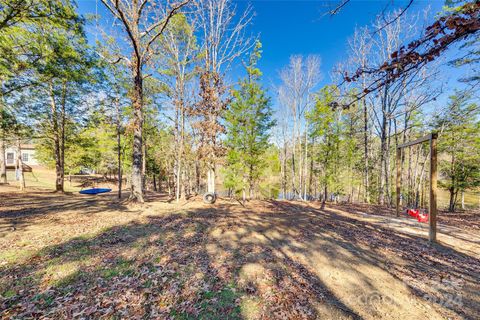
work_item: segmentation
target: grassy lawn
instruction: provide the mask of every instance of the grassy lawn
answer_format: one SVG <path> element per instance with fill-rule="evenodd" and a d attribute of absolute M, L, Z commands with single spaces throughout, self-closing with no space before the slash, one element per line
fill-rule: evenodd
<path fill-rule="evenodd" d="M 27 188 L 33 188 L 49 190 L 55 190 L 55 171 L 50 169 L 40 168 L 34 168 L 32 172 L 24 172 L 25 182 Z M 10 184 L 16 186 L 19 184 L 15 179 L 15 171 L 7 171 L 7 179 Z M 70 192 L 75 192 L 81 189 L 79 186 L 69 183 L 67 180 L 65 183 L 65 191 Z"/>
<path fill-rule="evenodd" d="M 480 268 L 480 238 L 477 230 L 464 229 L 453 234 L 438 235 L 442 244 L 429 246 L 424 239 L 425 230 L 414 225 L 408 231 L 403 223 L 397 225 L 383 217 L 359 215 L 354 209 L 338 206 L 322 210 L 315 204 L 251 201 L 244 207 L 237 202 L 221 200 L 211 207 L 196 200 L 176 205 L 152 195 L 144 206 L 132 206 L 115 200 L 114 195 L 90 197 L 78 195 L 61 195 L 37 191 L 21 194 L 8 187 L 0 195 L 0 318 L 87 318 L 230 319 L 379 319 L 412 319 L 475 318 L 480 312 L 479 280 Z"/>
<path fill-rule="evenodd" d="M 55 180 L 56 178 L 54 170 L 40 167 L 33 168 L 33 172 L 25 172 L 24 174 L 26 187 L 30 189 L 47 190 L 55 191 Z M 72 181 L 69 180 L 67 175 L 64 185 L 65 192 L 79 192 L 82 188 L 81 183 L 78 177 Z M 19 185 L 15 178 L 15 171 L 7 171 L 7 179 L 10 185 L 15 186 Z M 93 185 L 97 187 L 106 187 L 110 188 L 115 189 L 116 186 L 109 183 L 103 182 L 99 182 Z M 99 176 L 95 176 L 95 177 L 102 178 Z M 87 176 L 91 178 L 94 176 Z"/>

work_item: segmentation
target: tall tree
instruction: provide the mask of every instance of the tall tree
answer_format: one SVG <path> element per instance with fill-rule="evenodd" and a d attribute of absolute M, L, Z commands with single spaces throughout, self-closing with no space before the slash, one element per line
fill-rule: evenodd
<path fill-rule="evenodd" d="M 126 44 L 131 51 L 125 55 L 119 55 L 119 59 L 126 61 L 131 71 L 132 83 L 132 88 L 131 97 L 133 109 L 133 113 L 132 117 L 133 127 L 132 170 L 130 199 L 142 203 L 144 202 L 143 189 L 143 133 L 144 111 L 144 89 L 145 67 L 155 53 L 159 37 L 163 34 L 171 19 L 179 10 L 191 1 L 187 0 L 181 2 L 145 0 L 101 0 L 124 30 L 127 35 L 127 39 Z"/>
<path fill-rule="evenodd" d="M 321 165 L 323 173 L 321 179 L 323 187 L 322 204 L 321 208 L 323 209 L 327 200 L 330 186 L 335 178 L 335 161 L 338 156 L 338 143 L 340 138 L 338 130 L 335 129 L 335 125 L 337 114 L 334 104 L 338 95 L 336 87 L 327 86 L 322 88 L 316 98 L 316 102 L 313 108 L 307 115 L 310 122 L 311 134 L 316 137 L 319 144 L 317 158 Z"/>
<path fill-rule="evenodd" d="M 449 205 L 449 211 L 453 212 L 455 211 L 459 193 L 463 193 L 467 190 L 480 186 L 480 108 L 477 104 L 469 102 L 469 96 L 461 92 L 457 92 L 457 94 L 451 97 L 449 105 L 436 117 L 436 125 L 440 133 L 439 143 L 438 147 L 440 152 L 447 154 L 449 159 L 440 161 L 440 172 L 447 178 L 439 184 L 449 191 L 450 196 Z"/>
<path fill-rule="evenodd" d="M 54 26 L 44 25 L 41 29 L 41 41 L 38 46 L 44 53 L 44 62 L 37 66 L 35 76 L 38 82 L 37 88 L 25 94 L 38 94 L 39 97 L 32 99 L 32 112 L 39 121 L 39 128 L 45 129 L 43 133 L 47 139 L 51 139 L 53 150 L 53 156 L 55 160 L 56 178 L 55 189 L 60 192 L 64 192 L 65 156 L 66 132 L 69 118 L 82 103 L 78 100 L 80 95 L 85 92 L 86 86 L 93 81 L 95 76 L 93 72 L 96 62 L 81 25 L 68 29 L 58 28 Z M 48 105 L 43 98 L 46 94 L 49 99 Z"/>
<path fill-rule="evenodd" d="M 194 33 L 197 26 L 195 18 L 188 22 L 187 15 L 179 14 L 174 17 L 161 38 L 163 49 L 159 58 L 164 62 L 160 71 L 165 78 L 165 89 L 168 99 L 174 110 L 173 119 L 174 140 L 176 149 L 174 170 L 175 182 L 175 196 L 177 203 L 181 197 L 186 197 L 188 191 L 185 183 L 187 165 L 185 157 L 185 142 L 187 119 L 193 103 L 193 98 L 190 93 L 192 91 L 192 83 L 198 72 L 195 67 L 199 59 L 199 49 L 197 43 L 197 39 Z"/>
<path fill-rule="evenodd" d="M 243 191 L 243 199 L 245 200 L 247 187 L 250 198 L 254 197 L 255 188 L 260 176 L 264 161 L 263 157 L 269 145 L 270 130 L 276 122 L 272 120 L 272 110 L 270 106 L 270 100 L 259 83 L 261 73 L 257 66 L 257 62 L 261 56 L 261 43 L 257 41 L 257 43 L 246 67 L 247 77 L 239 83 L 240 88 L 233 91 L 233 101 L 227 110 L 225 115 L 227 136 L 226 138 L 227 154 L 227 175 L 232 178 L 233 182 L 239 182 L 235 187 Z"/>
<path fill-rule="evenodd" d="M 363 179 L 364 196 L 363 201 L 369 204 L 370 200 L 370 155 L 369 138 L 371 105 L 365 97 L 363 97 L 360 104 L 362 109 L 363 131 Z M 371 33 L 369 31 L 365 26 L 364 28 L 356 28 L 353 37 L 349 42 L 349 46 L 351 51 L 350 62 L 357 67 L 366 68 L 368 63 L 368 59 L 371 53 L 372 45 Z M 366 74 L 359 78 L 359 84 L 361 93 L 366 89 L 368 80 Z"/>
<path fill-rule="evenodd" d="M 6 161 L 5 157 L 6 143 L 7 137 L 11 137 L 13 129 L 16 124 L 16 120 L 13 115 L 4 108 L 0 108 L 0 168 L 0 184 L 6 184 L 7 182 Z M 1 99 L 0 103 L 4 103 Z"/>
<path fill-rule="evenodd" d="M 304 190 L 306 185 L 307 175 L 306 168 L 308 150 L 307 135 L 307 129 L 308 124 L 305 120 L 305 116 L 308 112 L 314 102 L 313 91 L 317 85 L 321 77 L 320 70 L 320 58 L 317 56 L 309 56 L 305 58 L 301 56 L 291 56 L 290 61 L 288 66 L 281 70 L 280 75 L 282 83 L 278 90 L 279 98 L 281 104 L 286 110 L 293 127 L 288 128 L 289 138 L 289 144 L 291 144 L 290 171 L 291 179 L 290 183 L 291 187 L 291 193 L 293 198 L 304 198 Z"/>
<path fill-rule="evenodd" d="M 76 13 L 72 2 L 68 0 L 0 0 L 0 119 L 0 123 L 6 124 L 9 118 L 2 118 L 13 111 L 8 105 L 10 96 L 25 88 L 36 84 L 38 79 L 31 76 L 32 70 L 45 62 L 46 55 L 52 51 L 44 51 L 39 45 L 42 41 L 42 31 L 43 25 L 60 28 L 75 28 L 82 19 Z M 3 124 L 0 128 L 0 171 L 1 181 L 6 182 L 5 160 L 4 155 L 6 128 Z"/>
<path fill-rule="evenodd" d="M 216 169 L 216 163 L 219 157 L 223 155 L 224 151 L 219 137 L 224 131 L 221 119 L 228 103 L 227 90 L 224 78 L 224 74 L 235 60 L 249 50 L 253 44 L 250 37 L 245 36 L 245 29 L 252 19 L 251 8 L 248 8 L 238 17 L 232 0 L 197 0 L 197 12 L 202 43 L 203 61 L 202 73 L 200 77 L 200 100 L 195 106 L 193 113 L 198 119 L 194 126 L 201 137 L 199 149 L 200 156 L 204 161 L 207 168 L 207 191 L 215 193 Z"/>

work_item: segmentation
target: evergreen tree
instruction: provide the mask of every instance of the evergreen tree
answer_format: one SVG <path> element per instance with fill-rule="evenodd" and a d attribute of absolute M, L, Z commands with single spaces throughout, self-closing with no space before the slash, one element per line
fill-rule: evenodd
<path fill-rule="evenodd" d="M 80 106 L 85 105 L 86 96 L 91 92 L 90 84 L 94 82 L 97 75 L 93 72 L 97 64 L 91 49 L 88 45 L 86 36 L 83 30 L 83 20 L 79 20 L 80 25 L 65 28 L 47 25 L 43 25 L 41 29 L 42 36 L 38 45 L 44 57 L 43 62 L 36 65 L 34 76 L 38 84 L 31 90 L 27 90 L 22 93 L 31 97 L 27 104 L 30 108 L 30 118 L 37 120 L 40 135 L 49 140 L 49 143 L 45 144 L 46 150 L 50 152 L 50 158 L 55 160 L 56 180 L 56 191 L 64 192 L 65 154 L 65 150 L 70 130 L 75 130 L 69 126 L 75 127 L 76 123 L 75 117 L 80 115 L 79 110 Z"/>
<path fill-rule="evenodd" d="M 323 209 L 328 196 L 329 188 L 338 185 L 338 162 L 340 154 L 341 124 L 338 113 L 335 107 L 336 88 L 332 86 L 326 86 L 320 90 L 313 110 L 306 116 L 311 124 L 311 135 L 316 138 L 319 144 L 315 147 L 317 154 L 317 159 L 321 164 L 323 172 L 321 182 L 323 186 L 322 209 Z"/>
<path fill-rule="evenodd" d="M 246 199 L 246 190 L 248 189 L 250 198 L 254 196 L 255 188 L 261 173 L 264 159 L 263 156 L 269 145 L 269 131 L 275 123 L 272 119 L 272 111 L 270 105 L 270 100 L 265 91 L 259 83 L 261 72 L 256 65 L 261 55 L 261 43 L 257 42 L 253 52 L 246 67 L 247 77 L 240 82 L 239 89 L 233 91 L 233 101 L 227 110 L 225 115 L 227 136 L 226 141 L 226 145 L 228 149 L 227 155 L 226 186 L 235 189 L 235 191 L 243 190 L 243 198 Z"/>

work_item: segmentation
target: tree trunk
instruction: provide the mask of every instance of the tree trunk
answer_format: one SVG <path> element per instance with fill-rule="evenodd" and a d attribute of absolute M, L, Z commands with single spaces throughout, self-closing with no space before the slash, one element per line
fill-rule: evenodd
<path fill-rule="evenodd" d="M 180 107 L 178 99 L 175 103 L 175 110 L 174 133 L 174 147 L 176 151 L 173 168 L 175 181 L 175 197 L 177 204 L 180 200 L 181 188 L 180 184 L 181 182 L 181 176 L 180 178 L 181 170 L 181 162 L 180 137 L 179 128 L 180 124 L 179 123 L 180 111 L 179 109 Z"/>
<path fill-rule="evenodd" d="M 296 115 L 294 114 L 294 120 L 293 139 L 292 158 L 291 173 L 292 171 L 292 190 L 291 190 L 294 200 L 296 197 L 296 174 L 295 161 L 296 145 L 297 123 L 296 119 Z"/>
<path fill-rule="evenodd" d="M 311 156 L 310 158 L 310 162 L 309 179 L 308 192 L 311 197 L 312 195 L 312 189 L 313 175 L 313 171 L 314 163 L 313 156 Z M 312 146 L 313 148 L 313 144 L 312 142 Z"/>
<path fill-rule="evenodd" d="M 143 190 L 142 186 L 143 184 L 142 177 L 143 155 L 142 149 L 143 143 L 143 82 L 139 58 L 135 57 L 133 59 L 133 65 L 134 85 L 132 97 L 133 113 L 133 139 L 132 162 L 131 189 L 130 200 L 142 203 L 144 202 Z"/>
<path fill-rule="evenodd" d="M 306 125 L 305 134 L 305 145 L 304 164 L 304 191 L 303 200 L 306 201 L 307 199 L 307 187 L 308 169 L 308 143 L 307 136 L 308 138 L 307 131 L 308 125 Z"/>
<path fill-rule="evenodd" d="M 7 184 L 6 165 L 5 153 L 6 151 L 5 145 L 5 141 L 2 136 L 2 138 L 0 138 L 0 184 Z"/>
<path fill-rule="evenodd" d="M 385 128 L 382 128 L 381 138 L 380 159 L 380 163 L 379 184 L 379 197 L 378 201 L 382 206 L 385 202 L 385 188 L 386 162 L 386 147 L 387 143 Z M 385 122 L 386 124 L 386 120 L 385 118 Z"/>
<path fill-rule="evenodd" d="M 367 104 L 365 98 L 363 100 L 363 107 L 364 129 L 364 187 L 365 191 L 364 196 L 364 202 L 368 203 L 370 202 L 369 187 L 369 159 L 368 136 L 368 113 Z"/>
<path fill-rule="evenodd" d="M 200 165 L 198 160 L 196 160 L 195 163 L 195 190 L 197 196 L 200 192 Z"/>
<path fill-rule="evenodd" d="M 57 106 L 55 100 L 54 91 L 52 82 L 51 81 L 49 87 L 50 93 L 49 91 L 50 96 L 51 108 L 51 118 L 52 124 L 54 145 L 55 165 L 56 176 L 55 187 L 55 192 L 64 192 L 64 176 L 61 158 L 61 154 L 60 137 L 58 119 L 58 113 Z"/>
<path fill-rule="evenodd" d="M 207 174 L 207 192 L 211 193 L 215 193 L 215 164 L 211 163 L 210 162 L 209 167 Z"/>
<path fill-rule="evenodd" d="M 185 111 L 184 103 L 182 98 L 180 105 L 181 109 L 180 110 L 180 139 L 179 162 L 179 179 L 178 183 L 180 191 L 180 196 L 182 200 L 186 200 L 187 195 L 186 174 L 186 166 L 187 164 L 185 158 L 184 152 L 185 146 L 184 147 L 185 139 L 185 114 L 184 109 Z M 183 89 L 182 91 L 182 95 L 183 97 Z"/>
<path fill-rule="evenodd" d="M 455 189 L 452 187 L 450 187 L 449 190 L 449 212 L 454 212 L 455 210 Z"/>
<path fill-rule="evenodd" d="M 455 158 L 455 153 L 453 153 L 451 159 L 450 165 L 451 179 L 451 185 L 449 189 L 450 194 L 449 207 L 449 212 L 453 212 L 455 211 L 456 193 L 456 181 L 454 172 L 455 172 L 456 159 Z"/>
<path fill-rule="evenodd" d="M 384 86 L 384 90 L 382 102 L 382 120 L 380 129 L 381 133 L 380 140 L 381 138 L 380 159 L 379 194 L 379 198 L 378 202 L 382 205 L 385 204 L 385 187 L 386 173 L 387 175 L 386 168 L 386 164 L 387 142 L 387 105 L 388 85 Z"/>
<path fill-rule="evenodd" d="M 65 80 L 62 85 L 62 96 L 60 124 L 60 161 L 61 171 L 62 187 L 62 191 L 64 187 L 65 167 L 65 142 L 66 138 L 65 134 L 66 118 L 66 101 L 68 86 L 67 88 L 67 83 Z"/>
<path fill-rule="evenodd" d="M 385 154 L 385 192 L 387 203 L 387 204 L 390 208 L 392 204 L 391 197 L 390 175 L 391 173 L 390 155 L 391 137 L 391 120 L 389 120 L 388 123 L 387 128 L 388 126 L 387 140 Z"/>
<path fill-rule="evenodd" d="M 282 196 L 283 194 L 282 198 L 285 200 L 286 199 L 287 185 L 287 179 L 286 170 L 287 170 L 286 166 L 287 150 L 286 143 L 284 142 L 283 150 L 282 165 Z M 285 141 L 285 136 L 284 139 Z"/>
<path fill-rule="evenodd" d="M 324 190 L 324 194 L 322 198 L 321 209 L 322 211 L 325 207 L 326 199 L 327 199 L 328 195 L 327 183 L 325 183 Z"/>
<path fill-rule="evenodd" d="M 23 168 L 23 164 L 21 150 L 21 141 L 18 137 L 16 143 L 17 156 L 17 160 L 16 164 L 17 168 L 17 175 L 19 183 L 20 189 L 22 192 L 25 188 L 25 182 Z"/>
<path fill-rule="evenodd" d="M 116 106 L 117 120 L 116 118 L 117 126 L 117 157 L 118 169 L 117 173 L 118 179 L 118 199 L 121 199 L 122 195 L 122 171 L 121 150 L 122 152 L 121 143 L 121 128 L 120 109 L 118 99 L 116 99 Z"/>

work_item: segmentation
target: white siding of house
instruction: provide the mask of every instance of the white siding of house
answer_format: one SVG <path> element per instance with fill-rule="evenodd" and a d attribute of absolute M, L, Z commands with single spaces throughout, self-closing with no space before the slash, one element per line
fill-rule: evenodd
<path fill-rule="evenodd" d="M 26 157 L 23 155 L 26 154 L 28 158 L 28 161 L 23 161 L 25 165 L 34 166 L 38 166 L 39 164 L 36 159 L 35 156 L 35 150 L 33 149 L 23 149 L 22 151 L 21 149 L 22 157 Z M 10 148 L 6 148 L 5 157 L 7 166 L 14 165 L 15 165 L 17 157 L 17 153 L 15 148 L 9 147 Z M 13 154 L 13 158 L 12 160 L 10 155 L 9 157 L 9 154 Z"/>

